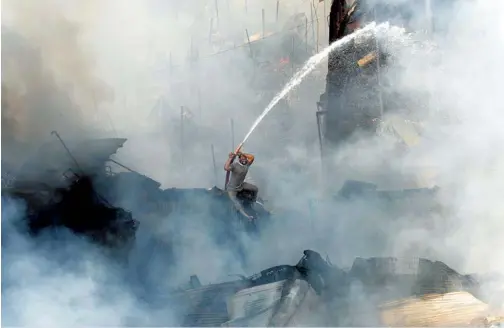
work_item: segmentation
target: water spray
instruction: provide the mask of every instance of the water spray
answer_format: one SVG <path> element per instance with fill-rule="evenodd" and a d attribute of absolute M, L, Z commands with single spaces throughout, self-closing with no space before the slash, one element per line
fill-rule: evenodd
<path fill-rule="evenodd" d="M 362 28 L 334 42 L 320 52 L 309 58 L 302 68 L 295 73 L 295 74 L 285 86 L 271 101 L 261 114 L 255 121 L 242 141 L 235 150 L 235 154 L 239 152 L 245 143 L 259 124 L 265 117 L 278 103 L 282 99 L 290 92 L 301 83 L 308 74 L 313 71 L 315 67 L 333 51 L 347 44 L 354 39 L 371 31 L 376 32 L 380 30 L 385 30 L 389 28 L 389 22 L 383 23 L 377 25 L 376 22 L 371 22 Z M 229 172 L 227 172 L 226 177 L 225 185 L 226 187 L 229 180 Z M 231 162 L 236 158 L 234 156 Z"/>

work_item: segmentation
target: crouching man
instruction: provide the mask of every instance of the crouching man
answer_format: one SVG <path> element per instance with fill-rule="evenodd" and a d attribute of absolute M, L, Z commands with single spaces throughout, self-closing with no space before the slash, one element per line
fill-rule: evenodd
<path fill-rule="evenodd" d="M 245 190 L 252 195 L 252 201 L 255 202 L 258 194 L 258 189 L 255 185 L 245 182 L 245 181 L 249 168 L 254 161 L 254 155 L 242 153 L 238 153 L 230 153 L 229 157 L 224 166 L 224 170 L 231 173 L 229 181 L 226 187 L 226 191 L 238 210 L 247 218 L 252 219 L 252 217 L 245 212 L 240 202 L 237 198 L 237 193 Z M 238 157 L 238 161 L 232 162 L 234 157 Z"/>

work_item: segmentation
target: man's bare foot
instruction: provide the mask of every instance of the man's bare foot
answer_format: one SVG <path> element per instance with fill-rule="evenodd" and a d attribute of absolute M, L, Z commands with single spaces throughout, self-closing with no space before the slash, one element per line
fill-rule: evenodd
<path fill-rule="evenodd" d="M 242 209 L 241 208 L 240 213 L 250 221 L 254 219 L 253 217 L 248 214 Z"/>

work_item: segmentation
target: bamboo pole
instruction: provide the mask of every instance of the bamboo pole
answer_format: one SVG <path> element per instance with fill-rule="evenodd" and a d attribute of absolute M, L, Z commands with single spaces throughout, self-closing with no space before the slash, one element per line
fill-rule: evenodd
<path fill-rule="evenodd" d="M 263 7 L 262 12 L 262 36 L 264 39 L 265 35 L 265 11 Z"/>
<path fill-rule="evenodd" d="M 318 12 L 315 7 L 316 24 L 316 51 L 318 54 L 319 50 L 319 21 Z"/>
<path fill-rule="evenodd" d="M 320 154 L 321 162 L 323 162 L 323 140 L 321 128 L 321 120 L 320 116 L 322 113 L 319 109 L 321 107 L 317 106 L 319 107 L 318 109 L 316 114 L 317 124 L 318 135 L 319 143 Z"/>
<path fill-rule="evenodd" d="M 306 16 L 305 18 L 305 43 L 306 51 L 308 54 L 308 20 Z"/>
<path fill-rule="evenodd" d="M 234 150 L 235 144 L 234 127 L 234 121 L 231 117 L 230 121 L 231 133 L 231 140 L 232 146 L 231 144 L 231 149 Z"/>
<path fill-rule="evenodd" d="M 169 57 L 169 62 L 170 74 L 173 74 L 173 65 L 172 52 L 170 52 Z"/>
<path fill-rule="evenodd" d="M 217 187 L 218 183 L 218 177 L 216 161 L 215 157 L 214 146 L 215 145 L 211 144 L 211 149 L 212 159 L 214 171 L 215 186 L 216 185 Z"/>
<path fill-rule="evenodd" d="M 324 31 L 324 36 L 325 40 L 328 40 L 328 36 L 327 33 L 328 29 L 327 22 L 326 5 L 326 1 L 324 0 L 323 3 L 323 9 L 324 21 L 323 25 Z"/>
<path fill-rule="evenodd" d="M 291 54 L 290 58 L 291 57 L 290 61 L 291 65 L 291 70 L 292 70 L 291 74 L 294 75 L 294 64 L 292 59 L 294 55 L 295 48 L 294 45 L 295 42 L 294 35 L 291 40 Z"/>
<path fill-rule="evenodd" d="M 314 6 L 310 5 L 310 13 L 312 32 L 312 40 L 314 43 L 315 39 L 314 22 L 315 21 L 314 18 L 314 14 L 313 7 Z"/>
<path fill-rule="evenodd" d="M 380 49 L 378 39 L 375 32 L 375 44 L 377 56 L 376 57 L 377 76 L 378 90 L 378 94 L 380 110 L 380 119 L 383 120 L 384 110 L 384 109 L 381 80 L 380 55 Z M 375 22 L 377 18 L 376 9 L 374 9 L 374 14 Z"/>
<path fill-rule="evenodd" d="M 326 113 L 320 102 L 317 102 L 316 122 L 317 126 L 319 143 L 320 157 L 320 169 L 319 182 L 323 187 L 325 182 L 323 179 L 326 170 L 325 165 L 325 157 L 323 145 L 323 141 L 322 126 L 321 128 L 322 122 L 321 115 L 325 114 Z"/>
<path fill-rule="evenodd" d="M 193 67 L 194 59 L 194 51 L 193 36 L 191 36 L 190 49 L 189 54 L 190 52 L 190 57 L 189 55 L 190 60 L 191 68 Z"/>
<path fill-rule="evenodd" d="M 215 6 L 216 14 L 217 22 L 217 26 L 219 26 L 219 11 L 218 4 L 218 0 L 215 0 Z"/>
<path fill-rule="evenodd" d="M 246 34 L 248 43 L 249 45 L 250 54 L 253 59 L 253 52 L 250 39 L 249 34 L 247 29 L 245 29 Z"/>
<path fill-rule="evenodd" d="M 197 91 L 198 108 L 198 110 L 200 119 L 202 118 L 202 114 L 201 97 L 201 88 L 199 83 L 198 82 Z M 198 80 L 199 82 L 199 79 Z"/>
<path fill-rule="evenodd" d="M 184 161 L 184 106 L 181 106 L 180 109 L 180 144 L 181 156 L 182 164 Z"/>
<path fill-rule="evenodd" d="M 318 54 L 319 37 L 320 32 L 319 27 L 319 23 L 317 7 L 316 9 L 315 4 L 315 0 L 313 0 L 313 2 L 311 4 L 313 8 L 313 12 L 315 17 L 315 20 L 317 24 L 317 52 Z"/>
<path fill-rule="evenodd" d="M 208 40 L 209 44 L 212 44 L 212 40 L 213 24 L 213 18 L 211 18 L 210 21 L 210 25 L 209 29 Z"/>
<path fill-rule="evenodd" d="M 277 0 L 276 5 L 276 21 L 278 24 L 279 18 L 279 0 Z"/>

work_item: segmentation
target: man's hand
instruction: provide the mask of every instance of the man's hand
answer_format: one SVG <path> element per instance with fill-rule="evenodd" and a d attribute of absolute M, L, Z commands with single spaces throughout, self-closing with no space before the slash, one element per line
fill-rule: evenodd
<path fill-rule="evenodd" d="M 230 154 L 229 152 L 229 157 L 225 164 L 224 165 L 224 170 L 229 172 L 230 170 L 231 172 L 231 164 L 235 155 L 232 151 Z"/>

